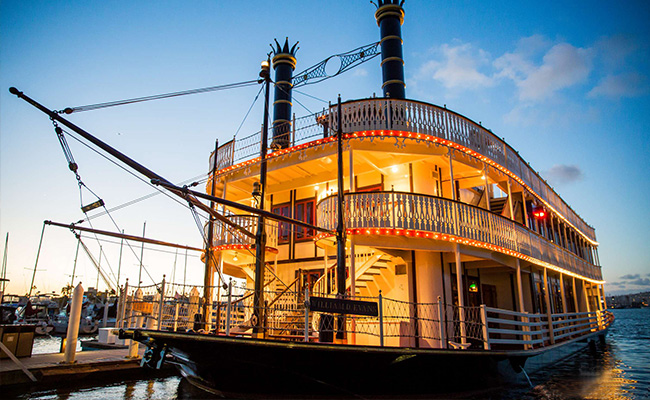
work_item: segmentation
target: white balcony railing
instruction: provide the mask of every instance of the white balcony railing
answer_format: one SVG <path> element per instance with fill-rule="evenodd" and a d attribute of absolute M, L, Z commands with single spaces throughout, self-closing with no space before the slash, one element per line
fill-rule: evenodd
<path fill-rule="evenodd" d="M 588 278 L 598 280 L 602 278 L 600 267 L 587 262 L 521 225 L 509 219 L 474 206 L 438 197 L 391 191 L 392 192 L 351 193 L 345 194 L 345 206 L 344 215 L 346 229 L 396 229 L 429 232 L 452 235 L 462 238 L 494 245 L 526 255 Z M 317 208 L 317 220 L 320 226 L 329 229 L 336 229 L 337 200 L 335 195 L 321 201 Z"/>
<path fill-rule="evenodd" d="M 449 110 L 430 104 L 409 100 L 375 99 L 367 99 L 342 103 L 342 132 L 347 133 L 370 131 L 393 130 L 428 135 L 456 143 L 492 160 L 510 171 L 575 227 L 593 241 L 596 241 L 595 231 L 564 202 L 561 198 L 524 160 L 519 154 L 506 143 L 491 132 L 468 118 Z M 334 106 L 328 110 L 294 120 L 291 135 L 291 146 L 311 142 L 335 132 L 338 125 L 337 107 Z M 260 136 L 259 132 L 247 137 L 237 138 L 220 147 L 218 151 L 218 165 L 220 169 L 259 156 L 259 146 Z"/>
<path fill-rule="evenodd" d="M 230 245 L 254 245 L 254 239 L 247 236 L 235 229 L 223 223 L 214 224 L 213 246 Z M 226 218 L 255 235 L 257 229 L 257 225 L 258 217 L 253 215 L 227 215 Z M 278 222 L 273 220 L 265 219 L 265 226 L 267 241 L 266 246 L 276 248 L 278 243 Z"/>

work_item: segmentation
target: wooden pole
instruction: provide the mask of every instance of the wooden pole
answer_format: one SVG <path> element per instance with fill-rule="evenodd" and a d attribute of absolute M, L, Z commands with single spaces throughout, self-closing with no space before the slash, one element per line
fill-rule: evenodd
<path fill-rule="evenodd" d="M 209 218 L 207 236 L 205 246 L 205 260 L 203 302 L 202 313 L 206 331 L 210 331 L 210 315 L 212 311 L 212 289 L 214 278 L 214 274 L 213 267 L 215 266 L 213 250 L 213 238 L 214 224 L 216 219 L 211 214 Z M 211 196 L 215 196 L 216 176 L 218 161 L 218 140 L 216 140 L 215 145 L 213 164 L 211 172 Z M 212 200 L 208 206 L 215 211 L 215 204 Z"/>
<path fill-rule="evenodd" d="M 255 237 L 255 260 L 254 305 L 253 316 L 254 322 L 253 333 L 253 337 L 262 339 L 265 335 L 264 326 L 264 294 L 263 289 L 264 285 L 266 240 L 265 225 L 265 220 L 263 215 L 258 215 L 257 225 L 257 229 Z M 264 79 L 265 85 L 265 95 L 263 125 L 261 133 L 260 154 L 260 183 L 258 208 L 264 211 L 264 206 L 266 193 L 267 175 L 268 128 L 269 110 L 269 87 L 270 81 L 269 60 L 266 65 L 259 74 Z"/>

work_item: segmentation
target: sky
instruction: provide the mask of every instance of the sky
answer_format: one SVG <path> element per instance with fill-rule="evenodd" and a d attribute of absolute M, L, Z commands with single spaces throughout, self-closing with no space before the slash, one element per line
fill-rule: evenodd
<path fill-rule="evenodd" d="M 36 260 L 44 219 L 70 224 L 84 217 L 79 207 L 102 198 L 109 210 L 157 191 L 73 138 L 66 137 L 85 187 L 80 191 L 47 116 L 8 92 L 11 85 L 53 110 L 255 79 L 274 39 L 299 41 L 298 72 L 326 58 L 377 41 L 380 35 L 374 18 L 375 6 L 364 0 L 352 1 L 68 1 L 64 2 L 1 0 L 0 5 L 0 231 L 3 251 L 8 232 L 7 265 L 8 293 L 26 293 L 36 264 L 35 287 L 41 293 L 57 291 L 72 281 L 76 239 L 66 228 L 45 227 L 38 264 Z M 650 197 L 648 129 L 650 118 L 650 2 L 640 1 L 451 2 L 406 0 L 403 33 L 407 98 L 445 106 L 483 124 L 516 149 L 596 231 L 607 294 L 619 294 L 650 290 L 650 259 L 646 237 L 650 224 L 647 202 Z M 253 102 L 259 86 L 242 88 L 71 114 L 70 120 L 176 184 L 202 179 L 208 171 L 208 157 L 217 140 L 223 144 L 237 133 L 241 138 L 258 130 L 262 119 L 262 101 Z M 188 208 L 161 194 L 111 212 L 91 219 L 94 228 L 140 235 L 180 244 L 202 247 L 202 236 Z M 294 110 L 298 116 L 319 111 L 340 94 L 344 100 L 359 99 L 381 94 L 381 72 L 377 58 L 339 76 L 294 92 Z M 175 282 L 201 283 L 203 267 L 197 254 L 145 245 L 143 285 L 174 276 Z M 120 241 L 101 241 L 102 266 L 134 284 L 138 281 L 140 245 L 124 246 L 120 264 Z M 96 287 L 97 273 L 83 250 L 78 255 L 74 282 Z M 87 236 L 82 240 L 98 260 L 100 241 Z"/>

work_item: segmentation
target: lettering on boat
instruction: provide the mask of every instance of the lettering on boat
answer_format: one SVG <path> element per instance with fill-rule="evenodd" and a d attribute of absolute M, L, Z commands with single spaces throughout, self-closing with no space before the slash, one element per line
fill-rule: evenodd
<path fill-rule="evenodd" d="M 349 314 L 371 316 L 378 316 L 378 304 L 374 302 L 341 299 L 320 297 L 310 297 L 309 302 L 309 307 L 311 311 L 334 313 L 341 314 Z"/>

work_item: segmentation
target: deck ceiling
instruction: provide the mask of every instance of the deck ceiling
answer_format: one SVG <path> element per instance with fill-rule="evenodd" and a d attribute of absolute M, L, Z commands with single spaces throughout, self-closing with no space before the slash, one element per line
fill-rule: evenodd
<path fill-rule="evenodd" d="M 336 180 L 337 158 L 335 142 L 322 145 L 269 159 L 267 179 L 269 192 L 274 193 L 306 187 Z M 355 143 L 354 152 L 354 174 L 358 176 L 373 171 L 386 175 L 391 174 L 391 166 L 422 162 L 432 168 L 435 164 L 448 171 L 448 158 L 444 148 L 429 148 L 425 146 L 409 146 L 395 151 L 395 145 L 391 143 Z M 227 178 L 227 198 L 235 201 L 239 201 L 251 198 L 253 183 L 259 180 L 259 164 L 254 164 L 230 173 Z M 459 181 L 460 188 L 470 188 L 484 185 L 482 165 L 474 158 L 461 154 L 454 156 L 454 178 Z M 502 183 L 501 174 L 491 167 L 488 179 L 489 183 Z M 349 154 L 346 150 L 343 157 L 344 165 L 344 177 L 349 173 Z"/>

